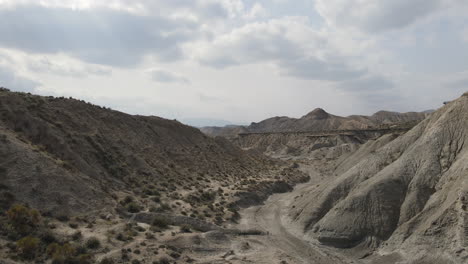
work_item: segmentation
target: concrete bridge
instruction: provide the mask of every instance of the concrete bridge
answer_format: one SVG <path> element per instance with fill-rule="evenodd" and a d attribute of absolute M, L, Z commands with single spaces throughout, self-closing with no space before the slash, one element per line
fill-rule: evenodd
<path fill-rule="evenodd" d="M 237 135 L 240 137 L 244 137 L 254 135 L 295 135 L 295 134 L 304 136 L 309 137 L 324 137 L 340 135 L 347 136 L 376 135 L 374 134 L 381 135 L 393 133 L 403 133 L 408 131 L 414 127 L 412 126 L 403 127 L 378 128 L 359 129 L 347 130 L 335 130 L 313 131 L 305 131 L 287 132 L 289 131 L 281 132 L 261 132 L 241 133 Z"/>

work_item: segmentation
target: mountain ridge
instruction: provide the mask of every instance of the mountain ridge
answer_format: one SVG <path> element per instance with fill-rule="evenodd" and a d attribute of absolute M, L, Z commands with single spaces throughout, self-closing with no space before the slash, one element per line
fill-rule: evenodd
<path fill-rule="evenodd" d="M 300 118 L 292 118 L 285 116 L 279 116 L 266 119 L 257 123 L 253 122 L 247 126 L 237 126 L 233 125 L 222 127 L 203 127 L 199 129 L 204 133 L 213 137 L 219 136 L 231 139 L 242 133 L 257 133 L 280 132 L 307 132 L 333 130 L 362 129 L 377 127 L 384 125 L 398 124 L 412 122 L 419 122 L 431 114 L 427 112 L 410 112 L 402 113 L 387 111 L 379 111 L 370 116 L 358 115 L 352 115 L 344 117 L 333 115 L 321 108 L 317 108 Z"/>

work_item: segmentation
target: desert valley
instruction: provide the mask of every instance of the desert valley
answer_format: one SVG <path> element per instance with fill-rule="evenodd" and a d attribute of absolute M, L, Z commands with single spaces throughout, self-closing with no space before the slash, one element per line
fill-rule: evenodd
<path fill-rule="evenodd" d="M 245 127 L 207 127 L 200 130 L 173 121 L 151 116 L 133 116 L 78 100 L 19 93 L 2 88 L 0 95 L 1 168 L 0 203 L 1 208 L 0 263 L 374 263 L 466 263 L 468 239 L 468 153 L 464 143 L 468 136 L 468 94 L 464 95 L 437 110 L 420 113 L 379 112 L 371 116 L 338 117 L 319 108 L 299 119 L 276 117 Z"/>

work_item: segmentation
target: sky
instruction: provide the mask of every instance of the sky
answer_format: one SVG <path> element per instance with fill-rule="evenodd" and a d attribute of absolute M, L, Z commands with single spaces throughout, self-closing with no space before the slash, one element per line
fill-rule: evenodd
<path fill-rule="evenodd" d="M 301 117 L 318 106 L 336 115 L 369 114 L 382 110 L 405 112 L 435 109 L 441 106 L 443 101 L 455 99 L 468 89 L 468 0 L 201 0 L 0 0 L 0 85 L 14 90 L 44 95 L 74 97 L 131 114 L 154 115 L 183 121 L 193 125 L 222 125 L 228 123 L 245 124 L 274 116 Z"/>

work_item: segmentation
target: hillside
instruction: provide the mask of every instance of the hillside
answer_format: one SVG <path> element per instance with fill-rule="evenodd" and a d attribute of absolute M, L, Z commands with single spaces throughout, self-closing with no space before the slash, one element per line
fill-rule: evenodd
<path fill-rule="evenodd" d="M 252 177 L 262 181 L 262 175 L 270 174 L 282 166 L 260 155 L 243 151 L 221 138 L 211 139 L 196 129 L 177 122 L 155 117 L 133 116 L 72 99 L 45 97 L 10 92 L 4 90 L 0 92 L 0 131 L 2 144 L 0 149 L 2 188 L 14 194 L 19 201 L 25 202 L 38 209 L 59 213 L 64 210 L 74 214 L 90 210 L 97 210 L 111 202 L 111 196 L 121 191 L 129 191 L 140 194 L 150 185 L 157 189 L 170 191 L 183 190 L 196 192 L 198 188 L 209 189 L 221 184 L 231 185 Z"/>
<path fill-rule="evenodd" d="M 467 244 L 467 220 L 468 216 L 466 204 L 468 192 L 468 152 L 465 143 L 468 139 L 468 94 L 464 94 L 461 98 L 450 103 L 438 110 L 407 133 L 390 141 L 378 138 L 373 144 L 382 142 L 377 149 L 363 147 L 337 170 L 340 174 L 325 184 L 311 187 L 305 194 L 293 202 L 289 215 L 292 224 L 310 240 L 318 239 L 321 243 L 338 248 L 347 248 L 366 247 L 377 248 L 377 255 L 387 255 L 392 252 L 404 259 L 425 259 L 421 263 L 466 263 L 468 256 L 464 250 Z M 386 263 L 376 260 L 371 263 Z"/>
<path fill-rule="evenodd" d="M 81 257 L 89 259 L 109 257 L 115 258 L 122 247 L 141 247 L 133 242 L 145 238 L 150 242 L 157 232 L 174 240 L 175 235 L 170 235 L 175 229 L 167 225 L 181 226 L 188 230 L 208 230 L 219 229 L 238 220 L 240 207 L 261 203 L 272 193 L 290 191 L 295 184 L 306 181 L 308 176 L 293 168 L 291 164 L 270 159 L 257 153 L 244 151 L 222 138 L 213 139 L 202 134 L 198 129 L 173 121 L 151 116 L 133 116 L 78 100 L 52 97 L 44 97 L 23 93 L 17 93 L 0 88 L 0 243 L 16 243 L 16 248 L 0 247 L 0 259 L 12 259 L 14 263 L 22 263 L 34 256 L 33 260 L 44 261 L 48 258 L 44 252 L 55 241 L 71 247 L 75 253 L 86 240 L 97 239 L 107 246 Z M 158 258 L 149 247 L 145 256 L 140 257 L 143 263 L 173 254 L 179 254 L 184 250 L 166 249 Z M 20 237 L 39 246 L 32 255 L 21 250 Z M 150 224 L 151 229 L 140 227 L 129 218 Z M 16 220 L 12 217 L 28 218 L 34 216 L 34 220 Z M 59 257 L 75 261 L 78 256 Z M 164 244 L 167 239 L 158 239 L 158 245 Z M 72 237 L 73 233 L 79 234 L 78 240 Z M 122 256 L 124 264 L 128 256 Z M 140 234 L 142 229 L 150 232 Z M 117 249 L 110 252 L 104 248 Z M 37 219 L 40 214 L 44 220 Z"/>
<path fill-rule="evenodd" d="M 257 123 L 253 123 L 248 126 L 205 127 L 200 130 L 208 135 L 213 137 L 220 136 L 228 138 L 235 138 L 238 134 L 245 133 L 259 133 L 282 132 L 306 132 L 334 130 L 342 130 L 365 129 L 404 123 L 419 122 L 430 114 L 426 112 L 419 113 L 415 112 L 402 113 L 383 111 L 378 112 L 371 116 L 358 116 L 358 115 L 343 117 L 330 114 L 321 108 L 318 108 L 300 118 L 280 117 L 275 117 L 267 119 Z"/>

